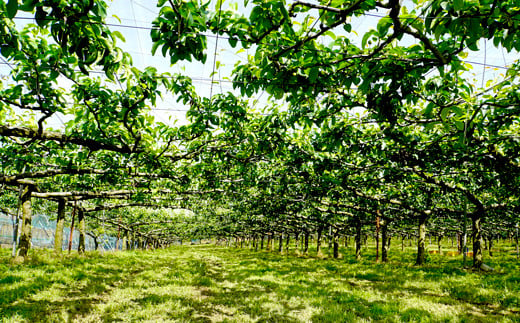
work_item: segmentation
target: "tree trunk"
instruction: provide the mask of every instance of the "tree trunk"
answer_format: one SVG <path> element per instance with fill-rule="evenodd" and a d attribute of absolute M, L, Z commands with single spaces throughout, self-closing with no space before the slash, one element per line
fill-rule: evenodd
<path fill-rule="evenodd" d="M 356 227 L 355 246 L 355 257 L 358 262 L 361 258 L 362 238 L 362 225 L 360 220 L 358 219 L 356 223 Z"/>
<path fill-rule="evenodd" d="M 58 207 L 56 225 L 54 243 L 54 252 L 57 256 L 62 254 L 63 246 L 63 232 L 65 217 L 65 210 L 66 202 L 63 198 L 58 201 Z"/>
<path fill-rule="evenodd" d="M 72 217 L 70 231 L 68 245 L 68 252 L 70 253 L 71 251 L 73 239 L 74 227 L 75 221 L 75 217 L 76 207 L 73 208 Z"/>
<path fill-rule="evenodd" d="M 299 245 L 299 232 L 298 232 L 296 233 L 295 234 L 295 251 L 296 255 L 300 256 Z"/>
<path fill-rule="evenodd" d="M 127 250 L 128 236 L 128 231 L 126 230 L 124 230 L 123 233 L 122 245 L 122 249 L 120 250 L 125 251 Z"/>
<path fill-rule="evenodd" d="M 333 234 L 333 257 L 336 259 L 340 258 L 339 257 L 339 237 L 338 230 L 335 230 Z"/>
<path fill-rule="evenodd" d="M 518 244 L 518 222 L 516 225 L 515 244 L 516 242 L 516 258 L 517 260 L 519 256 L 520 256 L 518 252 L 519 251 Z"/>
<path fill-rule="evenodd" d="M 488 249 L 490 258 L 491 257 L 493 256 L 492 247 L 493 249 L 493 241 L 492 237 L 489 237 L 488 244 Z"/>
<path fill-rule="evenodd" d="M 290 234 L 286 234 L 286 242 L 285 251 L 288 256 L 289 253 L 289 248 L 290 238 Z"/>
<path fill-rule="evenodd" d="M 418 239 L 417 254 L 416 265 L 423 265 L 425 261 L 426 252 L 425 248 L 426 228 L 427 217 L 423 215 L 419 215 L 419 232 Z"/>
<path fill-rule="evenodd" d="M 380 217 L 379 215 L 380 211 L 378 209 L 377 211 L 378 215 L 376 218 L 376 231 L 375 235 L 376 245 L 376 262 L 379 262 L 379 237 L 380 225 L 381 225 L 380 221 Z"/>
<path fill-rule="evenodd" d="M 387 220 L 383 218 L 380 223 L 381 227 L 382 240 L 382 244 L 381 248 L 382 252 L 382 262 L 388 262 L 389 241 L 388 232 L 388 220 Z"/>
<path fill-rule="evenodd" d="M 266 250 L 269 251 L 271 250 L 272 240 L 272 233 L 268 233 L 267 245 Z"/>
<path fill-rule="evenodd" d="M 278 252 L 281 253 L 282 253 L 283 249 L 283 233 L 280 233 L 279 237 L 279 241 Z"/>
<path fill-rule="evenodd" d="M 261 236 L 261 244 L 260 249 L 263 250 L 264 248 L 264 241 L 265 237 L 263 233 Z"/>
<path fill-rule="evenodd" d="M 329 256 L 330 255 L 333 248 L 333 240 L 332 227 L 333 226 L 329 225 L 328 236 L 327 234 L 328 244 L 328 248 L 327 252 Z"/>
<path fill-rule="evenodd" d="M 322 226 L 320 226 L 318 227 L 317 236 L 317 256 L 320 257 L 323 255 L 322 252 L 321 245 L 322 237 L 322 233 L 323 229 Z"/>
<path fill-rule="evenodd" d="M 21 196 L 22 222 L 21 232 L 19 240 L 18 249 L 17 255 L 21 257 L 26 258 L 31 245 L 32 231 L 32 213 L 31 196 L 34 189 L 31 185 L 27 185 L 23 187 Z"/>
<path fill-rule="evenodd" d="M 472 228 L 473 250 L 473 268 L 480 269 L 483 263 L 482 242 L 482 222 L 484 211 L 477 210 L 472 217 Z"/>
<path fill-rule="evenodd" d="M 442 244 L 441 244 L 443 236 L 441 235 L 439 235 L 438 238 L 438 254 L 441 255 L 442 255 Z"/>
<path fill-rule="evenodd" d="M 80 207 L 78 210 L 78 222 L 79 234 L 78 253 L 80 254 L 84 254 L 85 250 L 85 219 L 83 210 Z"/>
<path fill-rule="evenodd" d="M 309 231 L 305 231 L 304 236 L 304 249 L 303 251 L 304 255 L 308 255 L 309 245 Z"/>

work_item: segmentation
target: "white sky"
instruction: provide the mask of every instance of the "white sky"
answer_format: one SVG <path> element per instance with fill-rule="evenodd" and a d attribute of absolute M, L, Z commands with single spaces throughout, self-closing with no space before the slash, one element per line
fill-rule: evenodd
<path fill-rule="evenodd" d="M 213 56 L 217 39 L 213 36 L 207 37 L 207 52 L 208 58 L 206 63 L 178 63 L 174 66 L 170 66 L 169 59 L 162 57 L 159 49 L 154 57 L 151 53 L 152 43 L 150 37 L 151 24 L 157 15 L 158 9 L 155 5 L 156 1 L 144 0 L 113 0 L 110 4 L 107 22 L 112 30 L 118 30 L 125 36 L 126 43 L 118 42 L 120 47 L 132 55 L 134 64 L 138 69 L 143 69 L 147 66 L 154 66 L 161 72 L 180 73 L 191 77 L 199 95 L 209 97 L 210 93 L 216 94 L 233 90 L 232 85 L 226 78 L 231 79 L 231 71 L 237 61 L 247 61 L 247 51 L 238 54 L 239 47 L 231 48 L 226 39 L 219 38 L 216 59 L 220 62 L 221 67 L 218 74 L 214 76 L 214 82 L 212 87 L 211 76 L 215 60 Z M 491 41 L 482 41 L 480 45 L 481 50 L 477 52 L 468 51 L 469 55 L 465 60 L 472 63 L 475 81 L 479 87 L 483 77 L 487 79 L 499 77 L 506 70 L 502 68 L 494 68 L 489 66 L 506 66 L 518 58 L 518 53 L 507 53 L 503 50 L 494 48 Z M 170 119 L 179 119 L 178 125 L 186 122 L 184 117 L 187 109 L 182 103 L 177 103 L 172 96 L 165 96 L 153 111 L 156 120 L 171 124 Z M 359 35 L 359 40 L 369 28 L 375 28 L 380 16 L 384 16 L 386 12 L 374 12 L 374 16 L 365 16 L 352 21 L 353 28 Z M 62 124 L 64 117 L 51 119 L 47 125 L 58 129 Z M 267 103 L 268 95 L 260 92 L 255 98 L 259 100 L 258 108 Z M 7 75 L 10 67 L 0 60 L 0 75 Z M 229 1 L 223 3 L 223 8 L 227 8 Z M 238 0 L 239 6 L 243 8 L 242 2 Z M 210 8 L 214 8 L 214 4 L 210 4 Z M 411 0 L 405 0 L 405 5 Z M 119 20 L 111 16 L 116 15 Z"/>

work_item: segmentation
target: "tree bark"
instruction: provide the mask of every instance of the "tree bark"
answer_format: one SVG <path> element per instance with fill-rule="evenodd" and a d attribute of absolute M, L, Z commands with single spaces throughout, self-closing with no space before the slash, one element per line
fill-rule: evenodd
<path fill-rule="evenodd" d="M 54 253 L 57 255 L 61 255 L 63 250 L 63 232 L 65 217 L 66 202 L 63 198 L 58 201 L 58 207 L 56 225 L 54 243 Z"/>
<path fill-rule="evenodd" d="M 360 220 L 358 219 L 357 219 L 356 223 L 356 227 L 355 246 L 355 257 L 358 262 L 361 258 L 362 238 L 362 225 Z"/>
<path fill-rule="evenodd" d="M 425 261 L 426 252 L 425 248 L 426 228 L 427 217 L 423 215 L 419 215 L 419 232 L 418 239 L 417 254 L 416 265 L 423 265 Z"/>
<path fill-rule="evenodd" d="M 482 242 L 482 222 L 484 214 L 484 211 L 480 210 L 477 210 L 472 217 L 472 224 L 473 254 L 473 268 L 480 269 L 483 263 Z"/>
<path fill-rule="evenodd" d="M 443 236 L 441 235 L 439 235 L 438 238 L 438 254 L 441 255 L 442 255 L 442 244 L 441 244 Z"/>
<path fill-rule="evenodd" d="M 282 253 L 283 249 L 283 233 L 280 233 L 279 237 L 279 241 L 278 252 L 281 253 Z"/>
<path fill-rule="evenodd" d="M 85 219 L 84 212 L 80 207 L 78 210 L 78 224 L 79 234 L 78 253 L 80 254 L 84 254 L 85 250 Z"/>
<path fill-rule="evenodd" d="M 296 232 L 295 235 L 295 251 L 296 255 L 300 255 L 299 246 L 299 232 Z"/>
<path fill-rule="evenodd" d="M 378 217 L 377 215 L 376 220 L 376 231 L 375 235 L 376 245 L 376 262 L 379 262 L 379 238 L 380 224 L 381 226 L 380 221 L 379 210 L 377 210 Z"/>
<path fill-rule="evenodd" d="M 269 251 L 271 250 L 272 238 L 272 234 L 270 233 L 269 232 L 267 236 L 268 240 L 267 238 L 267 243 L 266 250 Z"/>
<path fill-rule="evenodd" d="M 333 257 L 336 259 L 340 258 L 339 257 L 339 237 L 338 230 L 335 230 L 333 234 Z"/>
<path fill-rule="evenodd" d="M 122 245 L 121 249 L 122 251 L 126 251 L 128 247 L 127 245 L 128 241 L 128 230 L 124 230 L 123 233 Z"/>
<path fill-rule="evenodd" d="M 381 258 L 382 262 L 388 262 L 389 239 L 388 234 L 388 222 L 389 221 L 384 218 L 383 218 L 380 223 L 381 227 L 381 234 L 382 244 L 381 248 L 382 252 Z"/>
<path fill-rule="evenodd" d="M 320 257 L 323 255 L 322 252 L 321 244 L 322 240 L 322 234 L 323 228 L 321 225 L 318 227 L 317 236 L 317 256 Z"/>
<path fill-rule="evenodd" d="M 309 245 L 309 231 L 306 230 L 304 234 L 304 249 L 303 251 L 304 255 L 308 255 Z"/>
<path fill-rule="evenodd" d="M 518 239 L 518 224 L 516 224 L 516 232 L 515 236 L 516 250 L 516 258 L 517 260 L 520 255 L 519 256 Z"/>
<path fill-rule="evenodd" d="M 21 257 L 26 258 L 31 245 L 32 231 L 32 207 L 31 200 L 32 194 L 34 187 L 29 185 L 25 185 L 22 189 L 21 199 L 22 219 L 22 224 L 20 237 L 18 246 L 18 250 L 17 255 Z"/>
<path fill-rule="evenodd" d="M 290 234 L 286 234 L 286 240 L 285 251 L 288 256 L 289 253 L 289 248 L 290 238 Z"/>

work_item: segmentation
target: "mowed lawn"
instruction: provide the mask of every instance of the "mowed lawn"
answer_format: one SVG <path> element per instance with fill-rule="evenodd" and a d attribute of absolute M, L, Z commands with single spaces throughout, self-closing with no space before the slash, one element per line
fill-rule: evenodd
<path fill-rule="evenodd" d="M 368 321 L 401 322 L 520 322 L 520 264 L 511 248 L 504 247 L 491 258 L 486 255 L 486 263 L 497 269 L 491 273 L 479 273 L 462 269 L 461 258 L 429 255 L 428 265 L 421 267 L 413 266 L 413 249 L 391 251 L 390 263 L 375 264 L 373 249 L 363 250 L 366 254 L 361 262 L 354 262 L 351 249 L 342 249 L 343 259 L 307 257 L 246 249 L 221 247 L 209 245 L 171 247 L 165 250 L 106 253 L 89 253 L 85 256 L 66 255 L 61 259 L 55 259 L 50 251 L 32 250 L 31 259 L 22 264 L 14 263 L 9 256 L 9 250 L 0 250 L 0 317 L 3 322 L 145 322 L 169 321 L 178 322 L 349 322 Z"/>

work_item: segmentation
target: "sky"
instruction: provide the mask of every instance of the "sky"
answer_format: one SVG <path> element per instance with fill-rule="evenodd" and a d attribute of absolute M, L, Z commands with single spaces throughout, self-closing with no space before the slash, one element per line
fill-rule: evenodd
<path fill-rule="evenodd" d="M 156 6 L 156 1 L 144 0 L 113 0 L 109 3 L 108 20 L 109 29 L 121 31 L 127 42 L 119 42 L 118 46 L 132 55 L 134 65 L 141 70 L 148 66 L 155 66 L 160 72 L 180 73 L 191 77 L 199 95 L 208 97 L 212 94 L 222 93 L 233 90 L 230 80 L 233 67 L 239 61 L 246 61 L 248 55 L 255 53 L 246 51 L 239 52 L 239 47 L 235 48 L 230 47 L 227 40 L 210 35 L 207 38 L 207 46 L 208 58 L 205 64 L 199 63 L 181 63 L 171 66 L 168 58 L 163 58 L 159 49 L 154 57 L 151 53 L 152 43 L 150 37 L 151 26 L 159 10 Z M 469 51 L 466 60 L 473 65 L 474 82 L 479 86 L 489 79 L 500 78 L 501 73 L 505 72 L 504 67 L 518 59 L 518 53 L 506 53 L 503 49 L 495 49 L 491 41 L 482 41 L 478 52 Z M 152 110 L 155 120 L 172 125 L 177 121 L 177 125 L 186 123 L 185 114 L 188 108 L 179 103 L 170 95 L 165 95 Z M 386 12 L 374 12 L 370 15 L 358 18 L 352 21 L 353 29 L 360 37 L 371 28 L 375 28 L 380 17 L 385 16 Z M 257 109 L 268 103 L 268 93 L 259 92 L 253 100 L 257 99 Z M 47 124 L 54 128 L 60 128 L 66 120 L 63 116 L 59 118 L 52 118 Z M 4 61 L 0 60 L 0 75 L 6 75 L 9 71 L 9 67 Z M 216 75 L 211 76 L 215 61 L 219 61 L 221 66 Z M 231 0 L 226 0 L 223 5 L 223 9 L 228 6 Z M 244 9 L 242 0 L 238 0 L 239 8 Z M 213 0 L 209 8 L 214 8 L 217 1 Z M 410 5 L 410 0 L 404 0 L 403 5 Z M 66 87 L 68 84 L 59 84 Z M 22 24 L 23 20 L 16 23 Z"/>

